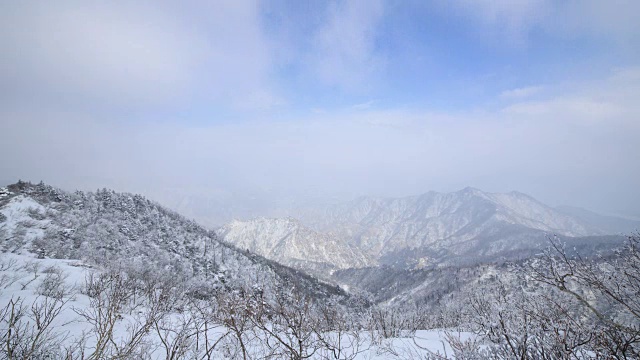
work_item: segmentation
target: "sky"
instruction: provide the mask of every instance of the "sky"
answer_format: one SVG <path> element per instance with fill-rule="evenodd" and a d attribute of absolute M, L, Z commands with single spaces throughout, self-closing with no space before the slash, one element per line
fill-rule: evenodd
<path fill-rule="evenodd" d="M 360 195 L 405 196 L 431 191 L 455 191 L 470 185 L 491 192 L 522 191 L 550 205 L 570 204 L 608 214 L 640 217 L 640 21 L 640 2 L 632 0 L 418 0 L 276 1 L 110 1 L 3 1 L 0 6 L 0 182 L 7 184 L 19 180 L 44 181 L 67 190 L 109 187 L 122 191 L 139 192 L 197 216 L 216 206 L 268 204 L 286 199 L 346 199 Z"/>

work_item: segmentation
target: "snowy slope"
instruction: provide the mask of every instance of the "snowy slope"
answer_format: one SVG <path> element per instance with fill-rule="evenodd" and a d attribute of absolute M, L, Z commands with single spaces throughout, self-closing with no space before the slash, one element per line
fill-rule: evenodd
<path fill-rule="evenodd" d="M 286 265 L 297 267 L 306 270 L 314 271 L 323 266 L 331 268 L 356 268 L 371 265 L 372 261 L 356 248 L 332 236 L 312 230 L 293 218 L 284 218 L 276 219 L 259 218 L 249 221 L 234 221 L 216 231 L 222 239 L 240 248 L 249 250 Z"/>
<path fill-rule="evenodd" d="M 43 218 L 46 208 L 28 196 L 21 195 L 9 198 L 7 205 L 0 208 L 0 220 L 5 219 L 0 222 L 0 230 L 4 235 L 2 246 L 4 251 L 15 251 L 24 252 L 25 247 L 30 246 L 33 240 L 44 237 L 46 229 L 51 225 L 49 220 Z"/>
<path fill-rule="evenodd" d="M 316 295 L 335 293 L 336 289 L 295 271 L 253 254 L 242 251 L 219 241 L 215 233 L 138 195 L 116 193 L 105 189 L 92 193 L 79 192 L 68 193 L 44 184 L 19 183 L 9 186 L 9 194 L 0 199 L 0 244 L 2 251 L 20 254 L 33 254 L 38 257 L 77 260 L 100 266 L 116 263 L 135 263 L 150 269 L 171 270 L 177 278 L 184 277 L 193 287 L 206 292 L 221 286 L 229 288 L 249 286 L 258 282 L 265 286 L 278 287 L 287 284 L 296 284 Z"/>
<path fill-rule="evenodd" d="M 269 285 L 257 280 L 274 282 L 272 291 L 289 290 L 295 281 L 306 290 L 315 285 L 307 279 L 295 279 L 290 271 L 221 244 L 210 243 L 204 254 L 194 255 L 200 242 L 217 240 L 194 224 L 143 199 L 108 191 L 68 194 L 49 187 L 24 184 L 0 199 L 2 250 L 0 254 L 0 334 L 3 338 L 11 336 L 11 346 L 0 349 L 0 357 L 10 349 L 29 358 L 124 358 L 128 359 L 201 358 L 221 359 L 242 358 L 240 348 L 232 335 L 234 330 L 224 323 L 225 316 L 238 322 L 235 312 L 225 312 L 226 308 L 200 307 L 195 304 L 221 304 L 216 299 L 227 296 L 241 300 L 247 285 Z M 372 342 L 370 332 L 362 330 L 354 339 L 357 343 L 343 339 L 343 354 L 358 359 L 401 359 L 433 351 L 452 351 L 441 331 L 418 331 L 414 337 L 393 338 Z M 245 328 L 246 351 L 253 358 L 274 350 L 267 333 Z M 205 286 L 201 276 L 216 287 L 215 297 L 207 298 L 206 292 L 193 293 Z M 323 359 L 333 355 L 334 348 L 321 346 L 311 358 Z M 207 259 L 211 260 L 209 278 L 199 271 Z M 259 287 L 263 301 L 269 301 L 269 289 Z M 325 340 L 339 336 L 329 332 L 322 335 Z M 470 338 L 471 334 L 461 334 L 461 338 Z M 117 285 L 122 280 L 127 290 Z M 250 307 L 239 307 L 244 311 L 251 311 Z M 207 347 L 213 344 L 215 348 L 208 352 Z M 95 290 L 107 284 L 101 292 Z M 99 339 L 108 339 L 106 345 Z M 160 230 L 154 235 L 152 229 Z"/>
<path fill-rule="evenodd" d="M 96 350 L 97 334 L 93 324 L 87 321 L 81 314 L 93 313 L 96 301 L 86 293 L 86 281 L 90 274 L 101 274 L 100 270 L 78 260 L 48 259 L 39 259 L 27 254 L 17 254 L 3 253 L 0 257 L 0 313 L 14 304 L 23 310 L 22 317 L 13 329 L 20 329 L 30 334 L 35 324 L 34 308 L 43 306 L 58 313 L 42 334 L 43 340 L 35 350 L 35 358 L 63 359 L 73 349 L 77 357 L 83 351 L 86 358 Z M 445 332 L 438 330 L 420 330 L 412 337 L 388 338 L 382 343 L 372 343 L 368 332 L 362 331 L 357 340 L 350 341 L 344 340 L 343 356 L 352 356 L 356 359 L 403 359 L 423 355 L 429 352 L 452 353 L 451 347 L 447 341 Z M 152 326 L 149 332 L 145 334 L 135 354 L 127 358 L 167 359 L 164 341 L 175 341 L 176 359 L 205 358 L 207 353 L 193 341 L 177 342 L 180 326 L 187 326 L 188 331 L 204 331 L 189 321 L 190 313 L 174 310 L 164 314 L 159 322 L 163 327 L 157 329 Z M 144 302 L 136 304 L 126 304 L 115 318 L 112 341 L 116 344 L 125 344 L 130 338 L 132 329 L 139 328 L 145 319 L 146 308 Z M 220 344 L 210 353 L 211 359 L 228 359 L 235 354 L 240 359 L 228 334 L 230 329 L 221 324 L 210 323 L 207 331 L 207 338 Z M 249 354 L 256 356 L 264 352 L 265 339 L 257 337 L 247 342 Z M 59 289 L 65 290 L 57 295 L 45 292 L 52 278 L 59 279 Z M 310 359 L 325 359 L 333 355 L 331 350 L 320 349 Z M 8 317 L 0 317 L 0 335 L 8 331 Z M 474 338 L 471 333 L 453 333 L 463 340 Z M 181 351 L 179 345 L 186 346 Z M 0 349 L 0 358 L 4 353 Z M 168 326 L 174 327 L 170 332 Z M 356 342 L 357 348 L 352 347 Z"/>

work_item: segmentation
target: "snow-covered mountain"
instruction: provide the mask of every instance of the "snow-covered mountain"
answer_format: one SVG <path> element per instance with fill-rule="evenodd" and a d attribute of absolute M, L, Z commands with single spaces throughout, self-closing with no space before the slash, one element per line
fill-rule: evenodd
<path fill-rule="evenodd" d="M 313 272 L 328 270 L 335 268 L 357 268 L 370 265 L 374 263 L 358 249 L 344 241 L 328 234 L 315 231 L 305 226 L 297 220 L 289 217 L 276 219 L 260 218 L 247 221 L 234 221 L 220 228 L 217 232 L 222 239 L 233 244 L 239 248 L 246 249 L 286 265 Z"/>
<path fill-rule="evenodd" d="M 562 213 L 581 220 L 582 221 L 596 227 L 601 231 L 612 234 L 617 233 L 627 234 L 637 232 L 640 230 L 640 220 L 613 216 L 603 215 L 584 209 L 578 207 L 566 206 L 559 206 L 555 209 Z"/>
<path fill-rule="evenodd" d="M 278 288 L 295 284 L 315 297 L 327 293 L 341 293 L 336 289 L 326 285 L 311 277 L 254 254 L 243 251 L 220 241 L 215 233 L 141 196 L 104 189 L 93 192 L 66 192 L 41 183 L 36 185 L 24 181 L 0 189 L 0 251 L 42 258 L 79 260 L 94 266 L 117 266 L 145 269 L 149 271 L 168 271 L 177 279 L 183 279 L 204 296 L 220 289 L 244 288 L 254 286 Z"/>
<path fill-rule="evenodd" d="M 368 262 L 359 262 L 360 257 L 352 258 L 352 267 L 343 261 L 343 255 L 358 251 L 379 263 L 424 266 L 434 263 L 451 263 L 452 258 L 459 262 L 490 260 L 500 257 L 518 257 L 518 253 L 534 249 L 545 243 L 549 236 L 557 235 L 569 238 L 587 237 L 584 242 L 608 242 L 612 239 L 603 235 L 620 234 L 609 227 L 601 227 L 599 222 L 571 215 L 548 206 L 521 192 L 491 193 L 472 188 L 466 188 L 459 191 L 450 193 L 429 192 L 421 195 L 398 198 L 362 197 L 345 203 L 296 209 L 291 214 L 299 218 L 300 222 L 290 219 L 261 219 L 252 221 L 231 223 L 221 232 L 226 240 L 272 259 L 293 265 L 300 259 L 327 261 L 339 268 L 358 267 Z"/>

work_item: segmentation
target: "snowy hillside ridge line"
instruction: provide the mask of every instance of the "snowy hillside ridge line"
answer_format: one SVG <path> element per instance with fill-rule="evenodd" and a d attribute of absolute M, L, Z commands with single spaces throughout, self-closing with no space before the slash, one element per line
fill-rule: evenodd
<path fill-rule="evenodd" d="M 133 261 L 141 263 L 150 268 L 171 269 L 178 277 L 183 276 L 195 291 L 204 295 L 220 287 L 239 287 L 258 282 L 272 286 L 288 284 L 295 285 L 319 297 L 342 293 L 337 287 L 331 287 L 311 277 L 220 241 L 215 233 L 139 195 L 120 193 L 104 189 L 94 192 L 79 192 L 69 193 L 41 183 L 36 185 L 23 182 L 7 186 L 11 194 L 0 201 L 0 212 L 7 218 L 0 223 L 0 233 L 3 237 L 2 250 L 17 253 L 31 252 L 42 258 L 79 259 L 89 263 L 100 265 Z"/>
<path fill-rule="evenodd" d="M 310 214 L 301 218 L 316 226 L 330 226 L 336 223 L 358 223 L 381 220 L 390 221 L 411 220 L 416 221 L 434 219 L 475 207 L 485 206 L 484 210 L 488 211 L 493 215 L 499 215 L 506 221 L 513 224 L 522 224 L 535 229 L 553 232 L 570 236 L 576 236 L 597 235 L 601 234 L 598 230 L 589 228 L 588 224 L 584 224 L 579 220 L 563 214 L 525 194 L 513 191 L 509 193 L 491 193 L 468 187 L 456 192 L 447 193 L 429 192 L 421 195 L 393 198 L 361 197 L 350 202 L 316 208 L 306 209 Z"/>
<path fill-rule="evenodd" d="M 600 227 L 601 223 L 556 210 L 523 193 L 513 191 L 505 194 L 484 192 L 472 187 L 451 193 L 430 192 L 421 195 L 398 198 L 361 197 L 346 203 L 296 209 L 286 218 L 260 218 L 244 221 L 234 221 L 220 228 L 218 232 L 224 240 L 277 261 L 308 271 L 317 271 L 317 261 L 326 262 L 336 269 L 356 268 L 384 264 L 403 264 L 407 266 L 424 267 L 458 259 L 467 263 L 476 257 L 478 261 L 492 261 L 506 257 L 513 258 L 521 251 L 528 253 L 545 244 L 550 236 L 556 235 L 583 240 L 585 244 L 592 242 L 611 243 L 606 234 L 618 234 L 623 230 L 613 231 L 611 226 Z M 324 274 L 331 272 L 331 268 L 324 268 Z M 312 263 L 301 263 L 300 258 Z M 329 244 L 323 247 L 317 243 Z"/>

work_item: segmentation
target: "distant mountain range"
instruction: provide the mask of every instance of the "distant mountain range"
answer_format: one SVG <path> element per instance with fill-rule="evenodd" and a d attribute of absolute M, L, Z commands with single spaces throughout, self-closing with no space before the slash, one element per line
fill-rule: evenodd
<path fill-rule="evenodd" d="M 560 212 L 578 219 L 595 227 L 605 233 L 623 233 L 627 234 L 640 230 L 640 221 L 624 218 L 614 216 L 602 215 L 582 208 L 569 206 L 559 206 L 555 208 Z"/>
<path fill-rule="evenodd" d="M 560 236 L 579 246 L 593 246 L 601 244 L 619 243 L 620 235 L 640 228 L 640 222 L 601 215 L 575 208 L 552 208 L 523 193 L 491 193 L 472 188 L 466 188 L 456 192 L 447 193 L 429 192 L 421 195 L 398 198 L 363 197 L 344 203 L 298 209 L 292 212 L 299 219 L 260 219 L 242 222 L 236 221 L 220 229 L 219 234 L 226 241 L 280 262 L 304 269 L 310 268 L 299 260 L 325 263 L 337 269 L 356 268 L 374 264 L 393 264 L 405 267 L 422 267 L 434 265 L 467 263 L 481 261 L 491 261 L 524 256 L 544 245 L 549 236 Z"/>

